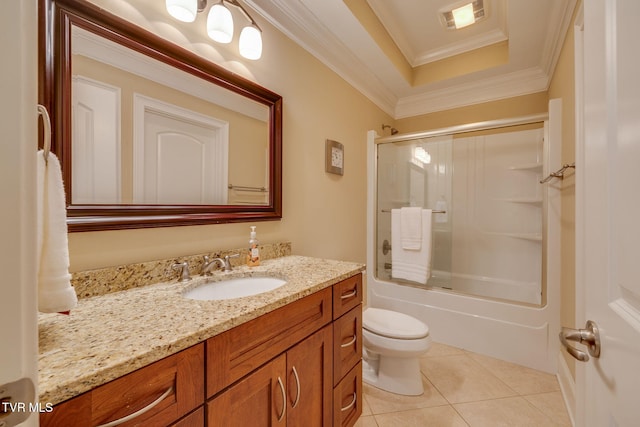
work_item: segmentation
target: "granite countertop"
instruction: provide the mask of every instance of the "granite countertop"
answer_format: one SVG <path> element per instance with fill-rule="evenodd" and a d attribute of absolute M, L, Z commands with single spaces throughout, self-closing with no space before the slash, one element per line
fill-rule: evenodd
<path fill-rule="evenodd" d="M 227 273 L 217 272 L 210 278 L 196 276 L 190 282 L 178 283 L 174 281 L 141 287 L 80 300 L 69 316 L 57 314 L 39 314 L 39 402 L 56 404 L 187 348 L 234 327 L 334 284 L 364 270 L 364 264 L 296 256 L 287 256 L 261 262 L 261 266 L 250 268 L 242 265 Z M 200 301 L 183 298 L 182 293 L 208 280 L 226 277 L 242 277 L 250 275 L 278 277 L 287 280 L 286 284 L 272 291 L 254 296 L 220 301 Z"/>

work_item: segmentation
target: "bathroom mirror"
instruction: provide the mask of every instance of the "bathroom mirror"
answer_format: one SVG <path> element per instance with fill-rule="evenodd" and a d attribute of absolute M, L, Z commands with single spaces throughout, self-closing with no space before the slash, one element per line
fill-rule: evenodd
<path fill-rule="evenodd" d="M 52 115 L 53 149 L 61 160 L 66 193 L 69 231 L 80 231 L 186 225 L 280 219 L 281 215 L 282 117 L 280 96 L 83 0 L 41 0 L 41 9 L 48 18 L 41 25 L 40 99 Z"/>

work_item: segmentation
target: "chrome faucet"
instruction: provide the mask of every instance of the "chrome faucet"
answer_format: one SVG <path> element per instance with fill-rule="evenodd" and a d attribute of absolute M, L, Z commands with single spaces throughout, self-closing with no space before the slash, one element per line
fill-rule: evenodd
<path fill-rule="evenodd" d="M 220 268 L 223 268 L 226 273 L 232 271 L 232 267 L 230 263 L 230 258 L 234 258 L 239 256 L 239 254 L 234 254 L 232 255 L 228 255 L 223 258 L 215 258 L 210 260 L 208 256 L 204 256 L 204 263 L 202 269 L 202 274 L 206 275 L 210 274 L 214 267 L 216 263 L 220 265 Z"/>
<path fill-rule="evenodd" d="M 188 263 L 185 261 L 181 263 L 176 263 L 172 265 L 172 269 L 176 270 L 180 270 L 180 277 L 179 281 L 181 282 L 185 282 L 191 280 L 191 278 L 189 272 Z"/>

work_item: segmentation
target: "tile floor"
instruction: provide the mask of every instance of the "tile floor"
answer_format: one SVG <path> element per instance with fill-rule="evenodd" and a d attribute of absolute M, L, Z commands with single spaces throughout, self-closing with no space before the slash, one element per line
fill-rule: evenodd
<path fill-rule="evenodd" d="M 438 343 L 433 343 L 427 355 L 421 359 L 421 368 L 425 390 L 424 395 L 415 397 L 394 395 L 363 383 L 364 397 L 363 413 L 355 427 L 473 427 L 560 426 L 571 427 L 556 376 Z"/>

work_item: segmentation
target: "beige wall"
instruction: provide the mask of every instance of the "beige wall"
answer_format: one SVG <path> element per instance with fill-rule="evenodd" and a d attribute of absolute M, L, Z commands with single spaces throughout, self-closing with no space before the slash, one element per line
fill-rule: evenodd
<path fill-rule="evenodd" d="M 295 254 L 364 262 L 366 257 L 366 131 L 379 128 L 382 123 L 389 123 L 393 120 L 342 79 L 307 52 L 255 14 L 263 33 L 264 43 L 263 57 L 257 61 L 244 60 L 237 55 L 237 39 L 229 46 L 216 44 L 205 36 L 203 15 L 194 24 L 183 24 L 173 20 L 162 11 L 150 11 L 148 0 L 130 0 L 126 3 L 106 0 L 92 0 L 98 5 L 180 44 L 235 72 L 245 76 L 283 96 L 283 221 L 256 222 L 259 239 L 263 242 L 291 241 Z M 250 223 L 96 232 L 71 233 L 69 239 L 72 272 L 107 266 L 205 252 L 218 248 L 234 248 L 247 246 Z M 324 148 L 327 137 L 343 143 L 345 148 L 345 176 L 324 173 Z"/>
<path fill-rule="evenodd" d="M 575 176 L 570 170 L 562 181 L 561 198 L 561 310 L 560 317 L 561 325 L 569 327 L 579 327 L 575 322 L 575 213 Z M 562 98 L 562 113 L 563 117 L 562 132 L 562 145 L 561 158 L 562 164 L 575 162 L 575 109 L 574 46 L 574 26 L 571 24 L 549 88 L 549 98 Z M 568 353 L 563 351 L 562 353 L 573 376 L 575 379 L 575 360 Z"/>

